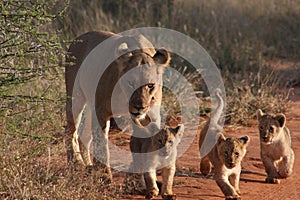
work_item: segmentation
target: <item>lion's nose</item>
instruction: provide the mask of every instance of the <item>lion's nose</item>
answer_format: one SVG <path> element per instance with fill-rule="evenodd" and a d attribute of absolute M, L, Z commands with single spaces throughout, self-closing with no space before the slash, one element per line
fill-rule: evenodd
<path fill-rule="evenodd" d="M 263 139 L 266 140 L 267 138 L 267 136 L 263 136 Z"/>
<path fill-rule="evenodd" d="M 232 161 L 230 164 L 229 162 L 229 167 L 234 167 L 234 163 Z"/>
<path fill-rule="evenodd" d="M 146 106 L 141 105 L 139 106 L 135 106 L 135 107 L 138 111 L 142 111 L 146 109 L 148 107 Z"/>
<path fill-rule="evenodd" d="M 268 141 L 268 137 L 267 136 L 263 136 L 263 141 L 267 142 Z"/>

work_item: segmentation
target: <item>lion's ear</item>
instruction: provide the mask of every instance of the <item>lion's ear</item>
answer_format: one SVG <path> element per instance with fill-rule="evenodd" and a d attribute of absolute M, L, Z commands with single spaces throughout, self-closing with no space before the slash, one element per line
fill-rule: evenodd
<path fill-rule="evenodd" d="M 286 116 L 283 114 L 279 114 L 277 115 L 276 115 L 275 119 L 278 121 L 281 128 L 285 126 L 286 120 Z"/>
<path fill-rule="evenodd" d="M 178 138 L 179 136 L 179 138 L 182 137 L 182 136 L 184 132 L 184 125 L 183 124 L 179 124 L 176 128 L 168 128 L 173 135 L 174 133 L 174 136 Z"/>
<path fill-rule="evenodd" d="M 243 143 L 241 144 L 247 145 L 249 145 L 247 144 L 251 141 L 250 140 L 249 136 L 244 136 L 238 139 Z"/>
<path fill-rule="evenodd" d="M 259 121 L 261 119 L 264 114 L 262 110 L 260 109 L 259 108 L 256 112 L 257 118 Z"/>
<path fill-rule="evenodd" d="M 167 50 L 163 49 L 159 49 L 153 57 L 153 58 L 155 62 L 155 63 L 161 66 L 166 67 L 169 65 L 171 58 L 170 54 Z"/>

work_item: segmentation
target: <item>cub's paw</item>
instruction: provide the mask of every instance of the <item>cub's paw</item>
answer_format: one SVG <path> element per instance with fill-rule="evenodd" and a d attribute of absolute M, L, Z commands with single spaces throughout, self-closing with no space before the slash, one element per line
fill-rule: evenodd
<path fill-rule="evenodd" d="M 211 170 L 211 166 L 206 164 L 207 163 L 202 163 L 201 161 L 200 166 L 200 171 L 204 176 L 208 176 L 210 174 Z"/>
<path fill-rule="evenodd" d="M 165 195 L 161 196 L 163 197 L 163 200 L 176 200 L 177 199 L 175 194 L 171 194 L 173 195 Z"/>
<path fill-rule="evenodd" d="M 241 197 L 237 195 L 232 195 L 234 196 L 227 196 L 226 195 L 225 200 L 241 200 Z"/>
<path fill-rule="evenodd" d="M 158 190 L 153 189 L 152 191 L 148 192 L 145 196 L 146 199 L 152 199 L 158 196 L 159 192 Z"/>
<path fill-rule="evenodd" d="M 280 184 L 280 180 L 276 178 L 269 177 L 268 176 L 265 180 L 266 183 L 275 184 Z"/>
<path fill-rule="evenodd" d="M 291 168 L 290 170 L 285 168 L 283 168 L 278 171 L 280 172 L 278 172 L 281 178 L 285 178 L 289 177 L 292 173 L 292 172 Z"/>

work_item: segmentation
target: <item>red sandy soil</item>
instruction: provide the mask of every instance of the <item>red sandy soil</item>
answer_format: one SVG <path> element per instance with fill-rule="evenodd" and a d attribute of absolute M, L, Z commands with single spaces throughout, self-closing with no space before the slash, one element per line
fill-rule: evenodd
<path fill-rule="evenodd" d="M 276 199 L 280 199 L 284 200 L 291 199 L 295 200 L 300 198 L 300 159 L 299 161 L 300 148 L 300 88 L 295 88 L 290 98 L 290 112 L 286 113 L 287 119 L 287 125 L 291 131 L 292 139 L 292 144 L 295 154 L 295 158 L 294 171 L 292 177 L 282 180 L 280 184 L 267 184 L 264 182 L 266 175 L 263 165 L 260 158 L 260 149 L 258 133 L 258 129 L 256 125 L 249 127 L 241 127 L 226 131 L 228 135 L 241 136 L 248 135 L 251 139 L 246 156 L 243 160 L 240 184 L 241 195 L 242 199 Z M 177 199 L 188 199 L 192 200 L 197 199 L 209 200 L 220 199 L 224 199 L 224 196 L 212 177 L 204 177 L 199 172 L 199 164 L 198 135 L 190 147 L 177 161 L 177 172 L 174 181 L 173 191 L 177 195 Z M 127 195 L 122 199 L 144 199 L 144 197 L 140 195 Z M 161 199 L 159 196 L 157 199 Z"/>
<path fill-rule="evenodd" d="M 266 175 L 263 165 L 260 158 L 260 149 L 257 122 L 253 120 L 253 126 L 249 127 L 242 127 L 226 128 L 226 134 L 238 137 L 248 135 L 251 140 L 247 149 L 247 153 L 242 163 L 242 170 L 240 184 L 241 197 L 245 200 L 286 200 L 290 199 L 295 200 L 300 199 L 300 161 L 299 157 L 300 153 L 300 86 L 291 91 L 290 94 L 289 112 L 285 113 L 287 117 L 287 125 L 291 131 L 292 141 L 292 145 L 295 155 L 294 171 L 292 176 L 287 179 L 283 179 L 280 184 L 267 184 L 264 182 Z M 224 196 L 220 189 L 212 178 L 212 176 L 206 177 L 200 174 L 199 166 L 200 156 L 199 158 L 198 138 L 199 134 L 198 133 L 189 149 L 177 160 L 177 171 L 174 180 L 173 192 L 177 195 L 177 199 L 182 200 L 213 200 L 224 199 Z M 122 146 L 126 149 L 128 149 L 129 136 L 124 136 L 112 133 L 109 138 L 118 143 L 123 141 L 124 143 L 116 145 Z M 118 184 L 118 183 L 122 184 L 125 173 L 114 171 L 113 174 L 113 181 Z M 145 199 L 143 195 L 122 195 L 122 200 L 139 199 Z M 285 66 L 281 68 L 279 70 L 285 70 Z M 155 199 L 161 199 L 160 196 Z M 117 138 L 113 137 L 117 135 Z M 184 134 L 189 134 L 188 132 Z"/>
<path fill-rule="evenodd" d="M 268 184 L 264 182 L 266 175 L 260 156 L 260 148 L 257 121 L 253 121 L 253 126 L 249 127 L 244 127 L 226 128 L 226 134 L 238 137 L 247 135 L 251 138 L 250 143 L 247 149 L 247 153 L 242 162 L 242 171 L 240 181 L 240 189 L 242 199 L 247 200 L 286 200 L 291 199 L 293 200 L 300 199 L 300 136 L 300 87 L 291 90 L 289 97 L 289 112 L 285 113 L 287 117 L 287 125 L 291 131 L 292 145 L 295 155 L 294 171 L 292 176 L 287 179 L 283 179 L 280 184 Z M 192 144 L 189 148 L 177 161 L 177 171 L 174 180 L 173 192 L 177 195 L 177 199 L 184 200 L 211 200 L 224 199 L 224 196 L 220 189 L 212 178 L 212 176 L 208 177 L 201 175 L 199 168 L 199 160 L 200 162 L 198 143 L 198 139 L 199 133 Z M 286 62 L 278 61 L 269 63 L 275 70 L 282 71 L 282 75 L 289 81 L 295 78 L 294 76 L 296 71 L 300 69 L 300 63 L 293 64 Z M 143 196 L 133 195 L 129 195 L 123 198 L 126 199 L 144 199 Z M 161 200 L 161 197 L 156 198 Z"/>

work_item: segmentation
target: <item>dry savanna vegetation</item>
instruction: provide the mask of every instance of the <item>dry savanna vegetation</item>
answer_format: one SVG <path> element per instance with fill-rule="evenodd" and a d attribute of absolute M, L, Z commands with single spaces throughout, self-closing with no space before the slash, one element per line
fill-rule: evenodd
<path fill-rule="evenodd" d="M 220 70 L 225 84 L 227 100 L 226 115 L 226 122 L 234 126 L 249 125 L 254 118 L 256 109 L 260 108 L 265 111 L 286 112 L 287 89 L 300 84 L 300 73 L 292 65 L 300 60 L 300 5 L 298 0 L 257 0 L 251 1 L 229 0 L 168 0 L 164 1 L 106 0 L 93 1 L 75 0 L 71 1 L 45 0 L 32 1 L 2 0 L 0 4 L 0 100 L 0 199 L 117 199 L 123 196 L 122 182 L 117 181 L 108 186 L 102 182 L 99 174 L 94 175 L 68 169 L 64 144 L 65 108 L 65 94 L 63 68 L 65 51 L 74 37 L 91 30 L 102 30 L 118 32 L 139 27 L 159 26 L 176 30 L 193 38 L 206 49 Z M 203 80 L 190 64 L 180 57 L 173 55 L 171 66 L 183 74 L 192 84 L 199 99 L 200 115 L 208 115 L 210 110 L 210 100 Z M 165 89 L 163 104 L 170 116 L 175 119 L 179 117 L 178 102 L 171 92 Z M 284 72 L 275 67 L 279 60 L 291 63 L 290 69 Z M 117 178 L 123 175 L 119 172 L 114 172 Z M 119 145 L 128 145 L 126 140 Z"/>

